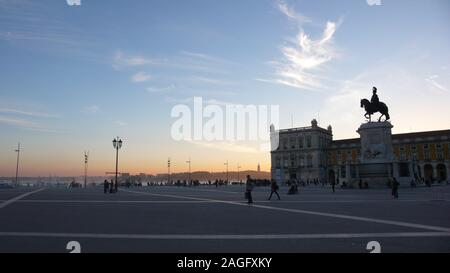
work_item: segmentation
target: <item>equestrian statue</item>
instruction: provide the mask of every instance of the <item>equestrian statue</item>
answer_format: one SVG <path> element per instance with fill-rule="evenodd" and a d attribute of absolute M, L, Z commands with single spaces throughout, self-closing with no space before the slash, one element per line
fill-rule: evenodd
<path fill-rule="evenodd" d="M 366 112 L 364 115 L 371 123 L 371 115 L 377 112 L 378 112 L 382 113 L 378 120 L 378 122 L 380 122 L 382 117 L 385 116 L 385 121 L 388 121 L 390 118 L 388 111 L 388 108 L 386 104 L 382 102 L 380 102 L 377 93 L 377 88 L 373 86 L 373 93 L 372 97 L 370 101 L 366 99 L 362 99 L 360 103 L 361 103 L 361 108 L 364 108 Z"/>

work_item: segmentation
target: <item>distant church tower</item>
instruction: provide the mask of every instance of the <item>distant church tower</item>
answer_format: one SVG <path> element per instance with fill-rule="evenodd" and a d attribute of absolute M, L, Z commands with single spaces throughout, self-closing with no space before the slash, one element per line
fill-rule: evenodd
<path fill-rule="evenodd" d="M 260 172 L 260 163 L 258 163 L 257 170 L 257 172 Z"/>

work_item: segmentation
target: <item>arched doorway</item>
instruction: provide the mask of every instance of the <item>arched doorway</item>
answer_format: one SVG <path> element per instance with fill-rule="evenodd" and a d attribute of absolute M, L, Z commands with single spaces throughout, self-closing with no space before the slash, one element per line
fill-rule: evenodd
<path fill-rule="evenodd" d="M 334 170 L 330 170 L 328 173 L 328 182 L 330 183 L 335 182 L 335 174 Z"/>
<path fill-rule="evenodd" d="M 437 173 L 437 177 L 438 181 L 443 181 L 447 180 L 447 173 L 446 166 L 443 164 L 438 164 L 436 169 Z"/>
<path fill-rule="evenodd" d="M 425 181 L 427 181 L 432 182 L 433 180 L 433 166 L 431 164 L 427 164 L 425 165 L 424 166 L 424 175 Z"/>

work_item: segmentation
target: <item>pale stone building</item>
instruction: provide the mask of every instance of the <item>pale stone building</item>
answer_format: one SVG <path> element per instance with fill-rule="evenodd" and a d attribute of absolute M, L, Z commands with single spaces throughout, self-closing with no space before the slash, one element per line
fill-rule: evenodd
<path fill-rule="evenodd" d="M 294 128 L 275 131 L 273 127 L 271 128 L 272 142 L 275 138 L 279 143 L 278 148 L 271 151 L 271 172 L 272 178 L 280 182 L 285 182 L 290 179 L 305 180 L 303 181 L 316 179 L 329 182 L 333 180 L 355 186 L 361 180 L 365 179 L 360 176 L 361 158 L 361 142 L 360 138 L 333 140 L 332 129 L 330 125 L 326 130 L 318 126 L 314 119 L 309 127 Z M 389 171 L 391 176 L 396 177 L 401 184 L 408 185 L 412 181 L 419 183 L 426 181 L 440 182 L 449 180 L 450 166 L 450 130 L 418 132 L 392 135 L 392 147 L 394 156 Z"/>

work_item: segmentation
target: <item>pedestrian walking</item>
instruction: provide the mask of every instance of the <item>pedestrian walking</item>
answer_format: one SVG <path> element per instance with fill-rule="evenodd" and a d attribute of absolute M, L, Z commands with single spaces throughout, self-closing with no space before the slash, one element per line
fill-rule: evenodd
<path fill-rule="evenodd" d="M 272 180 L 271 183 L 271 192 L 269 197 L 268 200 L 271 200 L 272 195 L 275 193 L 277 196 L 279 201 L 280 199 L 280 197 L 278 193 L 279 187 L 276 181 L 274 180 Z"/>
<path fill-rule="evenodd" d="M 336 183 L 334 179 L 331 181 L 332 192 L 335 193 L 335 187 Z"/>
<path fill-rule="evenodd" d="M 253 203 L 252 194 L 253 187 L 252 180 L 250 176 L 251 175 L 247 175 L 246 189 L 245 196 L 248 201 L 248 205 L 249 204 Z"/>
<path fill-rule="evenodd" d="M 109 185 L 108 181 L 105 179 L 104 182 L 104 193 L 107 194 L 108 193 Z"/>
<path fill-rule="evenodd" d="M 393 177 L 392 182 L 392 195 L 395 196 L 393 197 L 397 199 L 398 197 L 398 188 L 400 184 L 398 182 L 395 177 Z"/>

